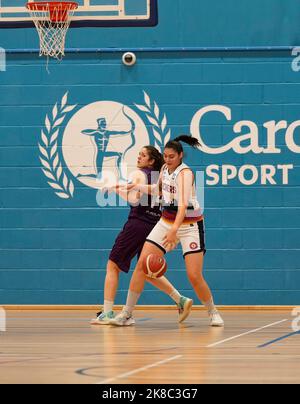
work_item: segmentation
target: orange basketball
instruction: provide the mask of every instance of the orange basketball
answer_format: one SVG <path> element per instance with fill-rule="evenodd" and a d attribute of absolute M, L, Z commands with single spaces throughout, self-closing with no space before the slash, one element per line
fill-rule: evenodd
<path fill-rule="evenodd" d="M 167 270 L 167 263 L 165 259 L 155 254 L 150 254 L 145 258 L 144 263 L 144 272 L 148 277 L 153 279 L 162 277 L 166 272 Z"/>

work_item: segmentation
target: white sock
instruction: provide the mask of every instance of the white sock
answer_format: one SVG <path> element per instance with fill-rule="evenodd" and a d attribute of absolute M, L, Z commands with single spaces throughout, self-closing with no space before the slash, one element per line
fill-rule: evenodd
<path fill-rule="evenodd" d="M 114 303 L 113 301 L 105 300 L 104 300 L 104 304 L 103 309 L 104 313 L 108 313 L 112 311 L 113 309 Z"/>
<path fill-rule="evenodd" d="M 175 288 L 172 293 L 169 295 L 172 300 L 177 304 L 181 303 L 180 302 L 181 295 L 180 294 Z"/>
<path fill-rule="evenodd" d="M 132 313 L 138 301 L 141 294 L 139 293 L 134 292 L 129 290 L 128 293 L 126 304 L 126 305 L 124 308 L 124 310 L 128 312 L 129 314 L 133 314 Z"/>
<path fill-rule="evenodd" d="M 204 303 L 204 304 L 207 309 L 209 314 L 211 314 L 217 311 L 217 309 L 214 303 L 213 298 L 210 299 L 210 300 Z"/>

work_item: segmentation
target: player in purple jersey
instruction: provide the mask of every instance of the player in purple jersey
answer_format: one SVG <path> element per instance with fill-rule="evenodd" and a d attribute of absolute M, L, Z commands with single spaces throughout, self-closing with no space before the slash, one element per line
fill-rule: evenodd
<path fill-rule="evenodd" d="M 91 321 L 91 325 L 107 325 L 114 317 L 113 308 L 119 282 L 119 276 L 121 272 L 129 273 L 131 262 L 135 255 L 139 257 L 146 239 L 161 218 L 161 213 L 159 205 L 152 207 L 152 197 L 135 191 L 126 191 L 116 188 L 115 192 L 128 201 L 131 205 L 130 213 L 127 221 L 123 229 L 116 239 L 115 244 L 110 254 L 108 263 L 104 289 L 104 300 L 103 311 L 97 314 L 97 318 Z M 137 181 L 141 184 L 150 184 L 157 182 L 163 162 L 162 156 L 154 146 L 146 146 L 140 151 L 137 164 L 138 169 L 133 182 Z M 170 296 L 178 306 L 179 312 L 179 322 L 184 321 L 190 314 L 193 302 L 192 300 L 181 295 L 165 277 L 154 279 L 147 278 L 147 281 Z M 129 325 L 134 324 L 134 319 L 131 317 Z M 157 178 L 152 175 L 157 173 Z"/>

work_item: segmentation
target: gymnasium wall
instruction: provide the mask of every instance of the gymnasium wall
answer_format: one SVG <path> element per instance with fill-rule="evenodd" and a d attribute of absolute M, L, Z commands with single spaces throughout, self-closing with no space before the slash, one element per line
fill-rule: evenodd
<path fill-rule="evenodd" d="M 290 51 L 224 51 L 215 52 L 174 52 L 138 53 L 138 63 L 132 69 L 122 66 L 120 53 L 68 54 L 62 62 L 50 62 L 48 74 L 45 60 L 38 58 L 37 54 L 7 54 L 7 70 L 0 73 L 0 304 L 96 304 L 102 302 L 105 267 L 110 249 L 128 214 L 127 207 L 99 208 L 96 199 L 97 191 L 75 178 L 74 168 L 67 164 L 63 141 L 69 122 L 84 108 L 96 102 L 116 102 L 129 108 L 144 122 L 151 143 L 155 144 L 153 125 L 142 110 L 149 102 L 153 117 L 158 116 L 158 130 L 162 144 L 170 129 L 172 137 L 182 132 L 191 132 L 196 136 L 200 134 L 204 145 L 201 151 L 186 150 L 188 163 L 196 170 L 205 171 L 205 207 L 208 251 L 205 262 L 205 273 L 218 304 L 259 305 L 297 305 L 300 297 L 300 140 L 299 135 L 300 103 L 300 73 L 292 69 L 293 58 Z M 155 28 L 99 29 L 75 29 L 68 34 L 68 47 L 76 47 L 253 46 L 293 46 L 299 43 L 298 17 L 299 11 L 295 1 L 250 1 L 204 2 L 177 0 L 159 0 L 159 26 Z M 0 30 L 0 46 L 6 49 L 37 48 L 37 34 L 30 30 Z M 169 267 L 168 278 L 185 294 L 193 296 L 185 271 L 180 251 L 175 251 L 168 256 Z M 170 299 L 148 285 L 140 304 L 170 304 Z M 51 152 L 50 166 L 60 178 L 55 183 L 46 175 L 45 148 Z M 129 277 L 123 274 L 116 303 L 124 303 Z M 213 105 L 218 107 L 207 109 L 200 122 L 200 110 Z M 226 181 L 226 172 L 241 175 Z M 275 135 L 274 126 L 271 121 L 281 122 Z"/>

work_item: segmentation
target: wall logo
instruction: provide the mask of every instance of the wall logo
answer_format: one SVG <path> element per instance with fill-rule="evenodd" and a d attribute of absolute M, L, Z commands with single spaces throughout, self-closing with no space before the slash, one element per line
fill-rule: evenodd
<path fill-rule="evenodd" d="M 131 175 L 136 169 L 136 160 L 138 153 L 143 146 L 151 144 L 161 151 L 171 138 L 166 115 L 160 111 L 158 104 L 144 91 L 144 103 L 131 107 L 116 101 L 98 101 L 80 108 L 76 105 L 68 105 L 68 92 L 53 108 L 52 113 L 46 116 L 45 127 L 42 131 L 39 146 L 42 168 L 50 186 L 54 189 L 58 197 L 68 199 L 73 197 L 75 188 L 74 179 L 88 187 L 100 190 L 100 194 L 106 195 L 101 191 L 120 182 L 129 180 Z M 199 154 L 199 166 L 204 155 L 211 156 L 211 164 L 205 164 L 206 186 L 228 186 L 232 183 L 239 183 L 245 186 L 259 185 L 264 186 L 288 185 L 291 173 L 294 169 L 294 163 L 289 161 L 291 153 L 300 154 L 298 134 L 300 126 L 300 120 L 290 123 L 286 120 L 265 122 L 262 126 L 250 120 L 232 122 L 232 109 L 223 105 L 208 105 L 199 109 L 192 118 L 189 132 L 200 141 Z M 221 145 L 214 145 L 209 135 L 209 128 L 206 124 L 216 113 L 226 127 L 226 133 L 222 136 Z M 239 164 L 230 164 L 230 157 L 238 155 Z M 282 159 L 285 164 L 281 164 L 281 156 L 284 152 Z M 268 164 L 261 164 L 265 159 Z M 223 156 L 226 155 L 226 165 Z M 253 160 L 255 164 L 248 164 Z"/>
<path fill-rule="evenodd" d="M 66 93 L 60 102 L 55 105 L 51 115 L 47 115 L 45 121 L 45 127 L 42 131 L 39 145 L 40 157 L 43 172 L 47 178 L 49 186 L 53 188 L 58 197 L 68 199 L 73 197 L 75 188 L 74 178 L 86 186 L 96 189 L 115 185 L 107 182 L 107 178 L 114 178 L 116 182 L 127 181 L 131 173 L 136 170 L 136 158 L 141 148 L 148 144 L 153 144 L 161 151 L 171 137 L 171 132 L 167 127 L 167 120 L 166 115 L 162 114 L 156 102 L 152 101 L 146 92 L 144 95 L 145 105 L 136 104 L 134 109 L 121 103 L 110 101 L 101 101 L 95 102 L 78 109 L 76 105 L 68 105 L 68 93 Z M 145 123 L 140 114 L 141 112 L 152 128 L 149 133 Z"/>
<path fill-rule="evenodd" d="M 261 162 L 270 155 L 279 155 L 283 153 L 300 153 L 300 147 L 297 143 L 297 133 L 300 127 L 300 120 L 290 123 L 285 120 L 277 121 L 273 120 L 266 122 L 262 125 L 264 129 L 260 129 L 258 123 L 248 120 L 244 120 L 232 123 L 232 109 L 223 105 L 210 105 L 199 109 L 192 118 L 190 129 L 191 134 L 200 140 L 200 150 L 207 155 L 213 155 L 215 160 L 221 155 L 228 153 L 235 154 L 241 157 L 245 155 L 244 162 L 259 155 Z M 272 164 L 242 164 L 238 165 L 226 164 L 217 165 L 213 164 L 206 167 L 207 185 L 214 186 L 221 184 L 227 186 L 232 181 L 237 181 L 243 185 L 248 186 L 257 185 L 289 185 L 289 174 L 294 168 L 294 164 L 280 164 L 274 165 L 269 157 L 268 159 Z M 222 117 L 224 124 L 228 125 L 229 121 L 233 129 L 227 129 L 222 137 L 225 144 L 221 146 L 210 146 L 207 133 L 205 137 L 205 132 L 209 132 L 207 128 L 205 130 L 205 122 L 213 116 Z M 285 144 L 281 145 L 283 137 Z M 232 138 L 229 142 L 224 139 Z M 287 160 L 286 155 L 283 160 Z"/>

